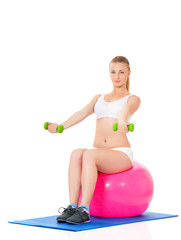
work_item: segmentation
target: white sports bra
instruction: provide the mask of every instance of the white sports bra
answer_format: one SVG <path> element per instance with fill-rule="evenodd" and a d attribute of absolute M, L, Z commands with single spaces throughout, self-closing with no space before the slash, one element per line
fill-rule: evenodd
<path fill-rule="evenodd" d="M 118 115 L 122 108 L 127 104 L 127 99 L 133 94 L 130 94 L 118 100 L 117 100 L 110 102 L 106 102 L 104 99 L 105 93 L 103 93 L 98 99 L 95 105 L 94 106 L 94 111 L 96 115 L 96 119 L 100 118 L 105 117 L 117 118 L 118 120 Z M 133 114 L 129 116 L 127 121 L 130 123 L 130 120 Z"/>

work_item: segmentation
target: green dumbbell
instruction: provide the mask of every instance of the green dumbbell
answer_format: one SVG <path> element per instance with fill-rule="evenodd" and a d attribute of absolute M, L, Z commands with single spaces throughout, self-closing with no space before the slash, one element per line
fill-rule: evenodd
<path fill-rule="evenodd" d="M 129 131 L 131 131 L 131 133 L 134 129 L 134 124 L 132 123 L 131 122 L 128 126 Z M 118 123 L 114 123 L 113 126 L 113 131 L 117 131 L 118 127 Z"/>
<path fill-rule="evenodd" d="M 64 126 L 63 125 L 59 125 L 56 130 L 57 130 L 58 133 L 62 133 L 64 129 Z M 48 126 L 49 124 L 50 123 L 46 122 L 44 124 L 44 129 L 47 130 L 48 130 Z"/>

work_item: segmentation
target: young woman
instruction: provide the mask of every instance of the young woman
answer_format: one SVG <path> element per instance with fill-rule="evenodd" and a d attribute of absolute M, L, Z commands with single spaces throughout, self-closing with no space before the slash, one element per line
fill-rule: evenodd
<path fill-rule="evenodd" d="M 129 62 L 124 56 L 117 56 L 110 61 L 109 68 L 110 76 L 113 86 L 113 91 L 107 94 L 104 93 L 95 95 L 90 102 L 82 109 L 71 116 L 71 117 L 61 124 L 66 129 L 78 123 L 95 112 L 96 116 L 96 131 L 93 146 L 91 149 L 81 148 L 73 150 L 71 154 L 68 174 L 70 203 L 57 218 L 57 222 L 65 222 L 73 224 L 80 224 L 90 222 L 89 206 L 94 192 L 97 179 L 97 171 L 108 174 L 124 171 L 132 167 L 133 163 L 133 153 L 126 134 L 129 132 L 128 127 L 132 115 L 136 112 L 140 105 L 140 99 L 138 96 L 134 95 L 129 92 L 129 77 L 131 72 L 130 69 Z M 57 133 L 56 129 L 59 124 L 55 124 L 49 123 L 48 130 L 51 133 Z M 81 188 L 82 186 L 82 197 L 80 206 L 77 207 Z M 113 131 L 113 123 L 118 122 L 118 131 Z"/>

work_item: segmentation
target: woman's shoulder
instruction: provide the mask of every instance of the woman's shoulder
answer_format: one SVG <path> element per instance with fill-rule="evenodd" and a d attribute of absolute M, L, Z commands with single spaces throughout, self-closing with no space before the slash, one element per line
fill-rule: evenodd
<path fill-rule="evenodd" d="M 127 96 L 129 96 L 136 99 L 136 98 L 139 99 L 141 98 L 137 95 L 132 93 L 131 93 Z"/>
<path fill-rule="evenodd" d="M 141 101 L 140 97 L 134 94 L 129 93 L 131 94 L 130 95 L 127 100 L 127 102 L 131 101 L 135 101 L 139 103 L 141 102 Z"/>

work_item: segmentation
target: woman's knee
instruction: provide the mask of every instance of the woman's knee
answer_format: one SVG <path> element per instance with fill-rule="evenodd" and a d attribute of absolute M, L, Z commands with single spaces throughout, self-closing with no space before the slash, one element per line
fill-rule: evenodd
<path fill-rule="evenodd" d="M 79 165 L 82 161 L 82 157 L 84 153 L 87 149 L 81 148 L 77 148 L 79 149 L 74 149 L 71 154 L 70 161 L 75 163 L 79 163 Z"/>
<path fill-rule="evenodd" d="M 92 161 L 94 160 L 95 152 L 90 149 L 87 149 L 87 151 L 84 151 L 82 157 L 82 161 L 83 163 L 89 161 L 87 162 Z"/>

